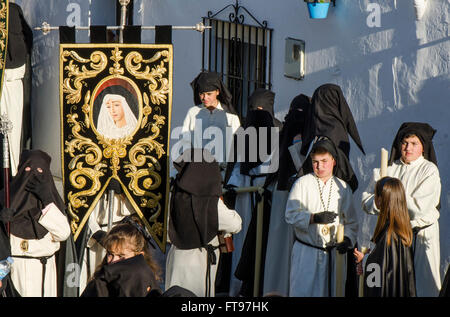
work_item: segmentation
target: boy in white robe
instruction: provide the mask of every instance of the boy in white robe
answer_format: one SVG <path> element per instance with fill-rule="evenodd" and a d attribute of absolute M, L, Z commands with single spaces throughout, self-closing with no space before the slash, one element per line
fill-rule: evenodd
<path fill-rule="evenodd" d="M 432 139 L 436 131 L 426 123 L 409 122 L 402 124 L 393 143 L 386 176 L 394 177 L 400 179 L 405 189 L 408 210 L 415 238 L 413 243 L 416 284 L 417 297 L 426 296 L 438 296 L 441 285 L 440 268 L 439 213 L 441 185 Z M 378 214 L 379 212 L 374 203 L 374 184 L 380 177 L 380 171 L 377 167 L 373 172 L 373 178 L 368 188 L 362 195 L 362 209 L 369 214 Z"/>
<path fill-rule="evenodd" d="M 314 297 L 335 296 L 335 264 L 336 250 L 343 255 L 355 243 L 358 228 L 357 219 L 353 205 L 352 191 L 349 185 L 337 177 L 333 176 L 333 170 L 336 165 L 336 150 L 332 141 L 325 139 L 314 144 L 310 155 L 312 160 L 313 173 L 302 176 L 295 182 L 290 191 L 286 208 L 286 222 L 294 227 L 295 237 L 291 258 L 290 288 L 289 297 Z M 344 241 L 336 245 L 336 236 L 338 224 L 344 224 Z M 343 280 L 341 285 L 346 285 Z M 344 277 L 346 272 L 342 272 Z"/>

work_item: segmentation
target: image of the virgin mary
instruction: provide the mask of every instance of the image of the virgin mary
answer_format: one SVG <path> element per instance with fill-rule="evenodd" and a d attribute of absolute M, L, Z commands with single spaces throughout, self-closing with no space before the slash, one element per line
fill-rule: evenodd
<path fill-rule="evenodd" d="M 122 138 L 131 134 L 132 134 L 137 124 L 137 120 L 126 100 L 123 96 L 116 94 L 106 94 L 103 98 L 97 122 L 97 130 L 100 134 L 109 139 L 115 139 Z"/>

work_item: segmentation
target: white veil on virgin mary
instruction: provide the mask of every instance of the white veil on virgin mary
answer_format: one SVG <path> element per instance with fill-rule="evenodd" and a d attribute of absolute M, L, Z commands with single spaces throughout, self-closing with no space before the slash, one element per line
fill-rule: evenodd
<path fill-rule="evenodd" d="M 101 106 L 97 123 L 97 131 L 105 137 L 111 139 L 116 139 L 124 137 L 130 135 L 134 130 L 137 124 L 137 120 L 134 114 L 130 108 L 126 100 L 123 96 L 116 94 L 108 94 L 104 96 Z M 126 122 L 125 126 L 120 128 L 116 126 L 105 104 L 110 100 L 117 100 L 121 101 L 122 106 L 125 117 Z"/>

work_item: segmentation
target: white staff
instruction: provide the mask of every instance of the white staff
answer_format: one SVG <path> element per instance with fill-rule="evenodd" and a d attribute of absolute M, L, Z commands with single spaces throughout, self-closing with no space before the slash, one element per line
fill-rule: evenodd
<path fill-rule="evenodd" d="M 381 157 L 380 174 L 380 178 L 384 177 L 387 175 L 388 157 L 388 152 L 386 149 L 382 148 L 381 151 Z"/>
<path fill-rule="evenodd" d="M 344 297 L 343 287 L 344 283 L 343 278 L 343 271 L 345 262 L 345 258 L 346 254 L 347 253 L 341 254 L 336 250 L 335 255 L 336 253 L 336 283 L 335 287 L 336 293 L 336 297 Z M 336 243 L 338 244 L 344 241 L 344 226 L 343 224 L 339 224 L 337 228 L 336 239 Z"/>

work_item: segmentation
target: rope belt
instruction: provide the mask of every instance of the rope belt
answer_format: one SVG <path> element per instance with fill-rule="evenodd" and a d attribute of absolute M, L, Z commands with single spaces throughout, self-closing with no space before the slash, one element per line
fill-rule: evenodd
<path fill-rule="evenodd" d="M 205 297 L 210 297 L 211 293 L 210 291 L 211 285 L 211 278 L 210 274 L 211 270 L 211 265 L 213 265 L 217 264 L 217 258 L 215 252 L 215 250 L 219 248 L 219 246 L 214 246 L 210 244 L 203 248 L 205 248 L 207 252 L 207 268 L 206 272 L 205 291 Z"/>
<path fill-rule="evenodd" d="M 302 241 L 295 236 L 296 241 L 297 241 L 302 244 L 316 249 L 324 251 L 328 253 L 328 296 L 331 297 L 331 283 L 332 275 L 331 277 L 332 269 L 331 253 L 330 251 L 334 249 L 337 246 L 335 245 L 327 247 L 326 248 L 313 245 L 306 242 Z"/>
<path fill-rule="evenodd" d="M 45 280 L 46 268 L 47 260 L 54 256 L 54 253 L 53 255 L 47 256 L 37 257 L 22 255 L 13 255 L 11 256 L 16 258 L 33 259 L 38 259 L 41 263 L 43 267 L 42 270 L 42 276 L 41 293 L 41 297 L 44 297 L 44 290 Z"/>

